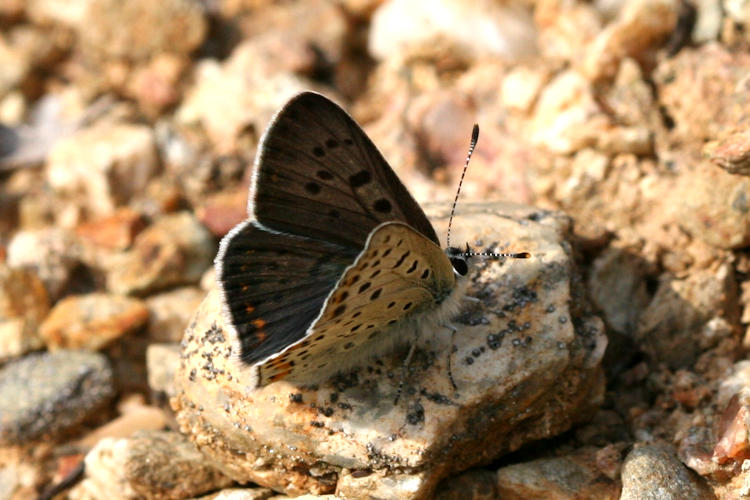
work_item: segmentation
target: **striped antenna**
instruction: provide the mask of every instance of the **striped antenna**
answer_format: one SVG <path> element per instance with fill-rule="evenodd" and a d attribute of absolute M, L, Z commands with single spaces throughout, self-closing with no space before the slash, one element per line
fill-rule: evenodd
<path fill-rule="evenodd" d="M 479 134 L 479 128 L 478 124 L 474 124 L 470 145 L 466 159 L 459 182 L 457 191 L 452 206 L 447 231 L 447 247 L 450 247 L 451 228 L 457 202 L 465 175 L 472 155 L 477 143 Z"/>
<path fill-rule="evenodd" d="M 476 252 L 472 250 L 469 249 L 461 254 L 466 257 L 475 257 L 473 256 L 487 257 L 495 259 L 504 258 L 504 257 L 520 259 L 526 259 L 531 257 L 531 254 L 528 252 L 513 252 L 509 253 L 487 252 Z"/>

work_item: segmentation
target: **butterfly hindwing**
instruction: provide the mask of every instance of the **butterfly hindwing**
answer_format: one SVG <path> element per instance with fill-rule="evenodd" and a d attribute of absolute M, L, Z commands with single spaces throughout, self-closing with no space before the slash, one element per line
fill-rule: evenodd
<path fill-rule="evenodd" d="M 269 231 L 250 221 L 246 221 L 233 229 L 223 240 L 216 260 L 217 278 L 229 324 L 234 328 L 241 361 L 250 365 L 267 358 L 303 337 L 323 306 L 327 297 L 346 268 L 357 257 L 349 249 L 317 240 Z"/>
<path fill-rule="evenodd" d="M 375 347 L 380 343 L 394 343 L 388 337 L 389 331 L 428 310 L 435 308 L 450 295 L 455 286 L 455 279 L 450 262 L 442 249 L 402 223 L 387 223 L 380 226 L 373 232 L 361 254 L 340 279 L 334 291 L 326 302 L 320 315 L 304 337 L 278 356 L 268 360 L 260 366 L 260 381 L 266 383 L 283 378 L 295 379 L 295 373 L 335 372 L 346 368 L 349 363 L 366 356 L 379 349 L 361 349 L 366 342 Z"/>
<path fill-rule="evenodd" d="M 406 223 L 438 245 L 439 241 L 429 221 L 375 146 L 353 119 L 340 107 L 318 93 L 305 92 L 291 99 L 278 113 L 262 138 L 256 163 L 250 215 L 263 225 L 278 231 L 322 240 L 361 250 L 372 230 L 383 222 L 398 221 Z"/>

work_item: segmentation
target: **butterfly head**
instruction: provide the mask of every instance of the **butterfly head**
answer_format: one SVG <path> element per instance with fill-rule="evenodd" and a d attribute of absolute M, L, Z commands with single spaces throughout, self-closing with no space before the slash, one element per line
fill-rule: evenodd
<path fill-rule="evenodd" d="M 450 261 L 453 268 L 454 274 L 457 278 L 463 277 L 467 275 L 470 269 L 470 264 L 469 260 L 471 256 L 468 245 L 466 251 L 465 251 L 455 247 L 448 247 L 445 252 Z"/>

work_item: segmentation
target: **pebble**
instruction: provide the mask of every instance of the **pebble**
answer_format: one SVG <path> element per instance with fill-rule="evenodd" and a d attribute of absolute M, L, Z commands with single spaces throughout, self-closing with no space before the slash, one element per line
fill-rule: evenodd
<path fill-rule="evenodd" d="M 90 293 L 92 294 L 68 296 L 58 302 L 40 327 L 40 333 L 49 349 L 83 349 L 94 351 L 104 348 L 119 338 L 144 326 L 148 320 L 149 314 L 145 303 L 139 299 L 104 293 Z"/>
<path fill-rule="evenodd" d="M 123 3 L 117 0 L 98 0 L 87 3 L 86 19 L 96 19 L 96 22 L 86 22 L 77 26 L 81 49 L 87 57 L 96 60 L 104 60 L 114 58 L 122 58 L 129 61 L 145 61 L 159 54 L 168 53 L 187 55 L 201 44 L 208 30 L 208 22 L 204 6 L 197 0 L 164 0 L 157 2 L 146 0 L 132 0 Z"/>
<path fill-rule="evenodd" d="M 750 244 L 750 178 L 742 175 L 733 175 L 709 163 L 700 164 L 698 170 L 680 178 L 675 190 L 674 205 L 675 215 L 679 218 L 681 226 L 693 236 L 715 247 L 725 249 L 734 249 L 743 248 Z"/>
<path fill-rule="evenodd" d="M 708 140 L 720 140 L 730 134 L 747 129 L 741 124 L 747 113 L 745 98 L 746 94 L 747 75 L 750 70 L 750 55 L 745 51 L 732 51 L 720 44 L 710 43 L 691 50 L 682 50 L 675 57 L 663 59 L 652 73 L 653 82 L 659 90 L 658 97 L 659 104 L 670 118 L 672 125 L 671 134 L 675 140 L 701 145 Z"/>
<path fill-rule="evenodd" d="M 681 463 L 670 446 L 662 444 L 654 444 L 644 445 L 636 445 L 634 450 L 629 453 L 625 460 L 622 471 L 622 492 L 619 500 L 712 500 L 716 498 L 704 479 L 696 475 Z"/>
<path fill-rule="evenodd" d="M 704 152 L 709 156 L 711 161 L 728 172 L 733 174 L 737 174 L 746 176 L 750 175 L 750 132 L 743 130 L 732 134 L 717 143 L 711 144 L 704 148 Z"/>
<path fill-rule="evenodd" d="M 607 78 L 613 78 L 617 73 L 619 64 L 624 57 L 643 59 L 647 51 L 656 49 L 674 30 L 677 21 L 679 5 L 679 0 L 632 0 L 624 4 L 623 8 L 614 22 L 610 24 L 587 46 L 581 69 L 588 79 L 595 81 Z"/>
<path fill-rule="evenodd" d="M 277 495 L 272 489 L 264 488 L 227 488 L 218 492 L 199 497 L 197 500 L 266 500 L 270 499 L 279 500 L 283 500 L 285 497 Z M 304 495 L 296 498 L 304 500 L 305 496 L 310 497 L 310 500 L 327 500 L 325 499 L 335 500 L 338 498 L 333 495 Z"/>
<path fill-rule="evenodd" d="M 23 358 L 8 363 L 0 369 L 0 445 L 22 444 L 48 437 L 53 437 L 77 425 L 103 407 L 114 395 L 112 372 L 106 357 L 96 353 L 63 350 L 52 353 L 30 354 Z"/>
<path fill-rule="evenodd" d="M 153 224 L 138 235 L 132 248 L 113 261 L 107 275 L 107 288 L 114 293 L 123 295 L 150 292 L 178 285 L 197 283 L 206 269 L 210 267 L 217 248 L 214 238 L 191 212 L 179 212 L 162 216 Z"/>
<path fill-rule="evenodd" d="M 114 500 L 138 498 L 185 498 L 194 497 L 210 491 L 229 486 L 233 482 L 205 462 L 203 455 L 182 435 L 173 431 L 139 431 L 129 438 L 103 438 L 86 456 L 86 477 L 70 493 L 71 500 L 82 500 L 88 498 L 109 498 Z"/>
<path fill-rule="evenodd" d="M 541 146 L 549 151 L 560 154 L 569 154 L 595 144 L 601 132 L 609 122 L 608 118 L 603 114 L 595 98 L 591 84 L 580 73 L 571 70 L 558 73 L 542 90 L 537 101 L 533 118 L 530 124 L 530 137 L 533 144 Z"/>
<path fill-rule="evenodd" d="M 498 483 L 496 475 L 493 471 L 481 469 L 473 469 L 443 481 L 437 486 L 434 500 L 450 500 L 459 498 L 469 500 L 494 500 L 499 498 Z"/>
<path fill-rule="evenodd" d="M 83 242 L 107 249 L 116 250 L 124 250 L 131 246 L 136 236 L 145 226 L 143 215 L 127 206 L 114 211 L 112 215 L 94 219 L 81 224 L 76 227 L 76 232 Z"/>
<path fill-rule="evenodd" d="M 621 333 L 632 336 L 637 328 L 639 318 L 651 299 L 647 293 L 646 280 L 648 268 L 647 264 L 633 252 L 625 248 L 619 248 L 612 246 L 600 254 L 593 262 L 588 280 L 588 285 L 593 301 L 604 313 L 608 326 Z"/>
<path fill-rule="evenodd" d="M 251 42 L 246 42 L 237 46 L 227 60 L 221 63 L 212 59 L 203 60 L 196 65 L 194 72 L 195 84 L 187 93 L 175 115 L 176 122 L 183 125 L 200 125 L 205 131 L 217 151 L 224 154 L 236 151 L 240 143 L 240 135 L 250 127 L 263 130 L 274 113 L 290 97 L 304 90 L 309 89 L 311 85 L 301 78 L 284 73 L 277 73 L 274 69 L 263 67 L 266 54 Z"/>
<path fill-rule="evenodd" d="M 157 343 L 153 343 L 148 346 L 146 353 L 146 361 L 149 387 L 158 397 L 162 396 L 167 400 L 177 394 L 175 382 L 175 374 L 178 368 L 180 360 L 180 349 L 179 344 L 175 343 L 163 344 Z"/>
<path fill-rule="evenodd" d="M 586 449 L 565 456 L 539 459 L 501 467 L 496 474 L 498 496 L 492 498 L 512 499 L 535 498 L 566 499 L 586 498 L 597 499 L 618 499 L 620 487 L 619 482 L 611 479 L 599 470 L 596 460 L 596 450 Z"/>
<path fill-rule="evenodd" d="M 49 311 L 49 298 L 43 283 L 34 272 L 24 269 L 15 269 L 0 263 L 0 362 L 43 347 L 44 343 L 38 332 L 39 326 Z"/>
<path fill-rule="evenodd" d="M 47 228 L 23 230 L 16 232 L 10 241 L 7 248 L 7 264 L 11 267 L 26 268 L 34 271 L 44 284 L 52 302 L 56 301 L 69 285 L 75 270 L 81 263 L 81 244 L 72 232 L 62 228 L 46 227 Z"/>
<path fill-rule="evenodd" d="M 146 300 L 149 316 L 147 331 L 150 340 L 157 342 L 180 342 L 191 317 L 206 294 L 198 287 L 180 287 L 173 290 L 150 296 Z"/>
<path fill-rule="evenodd" d="M 439 0 L 427 3 L 404 0 L 390 0 L 381 4 L 373 14 L 368 45 L 369 53 L 377 59 L 400 58 L 415 54 L 427 54 L 436 50 L 471 59 L 490 56 L 513 60 L 536 53 L 535 39 L 536 33 L 532 20 L 524 9 L 487 2 L 466 3 L 459 0 Z"/>
<path fill-rule="evenodd" d="M 151 430 L 155 431 L 164 429 L 169 423 L 169 416 L 164 410 L 150 406 L 140 404 L 132 408 L 128 408 L 123 414 L 88 433 L 75 443 L 86 450 L 92 448 L 97 444 L 104 439 L 111 438 L 126 438 L 138 431 L 147 430 Z"/>
<path fill-rule="evenodd" d="M 46 169 L 47 180 L 52 188 L 62 195 L 72 197 L 79 196 L 91 213 L 102 216 L 112 214 L 117 207 L 127 203 L 133 196 L 144 191 L 149 180 L 156 175 L 160 167 L 153 130 L 146 125 L 98 123 L 57 141 L 49 153 Z"/>
<path fill-rule="evenodd" d="M 698 356 L 700 348 L 696 334 L 714 318 L 729 313 L 736 296 L 733 268 L 729 265 L 722 265 L 718 270 L 694 271 L 691 275 L 683 279 L 677 279 L 669 273 L 662 275 L 652 299 L 641 315 L 636 332 L 636 337 L 646 353 L 673 368 L 690 368 Z"/>

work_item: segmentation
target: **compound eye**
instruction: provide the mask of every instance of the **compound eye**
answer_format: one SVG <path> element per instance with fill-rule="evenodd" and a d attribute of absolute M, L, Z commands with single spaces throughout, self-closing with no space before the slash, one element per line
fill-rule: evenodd
<path fill-rule="evenodd" d="M 463 257 L 455 257 L 450 259 L 451 263 L 455 272 L 461 276 L 465 276 L 468 272 L 468 265 L 466 261 Z"/>

